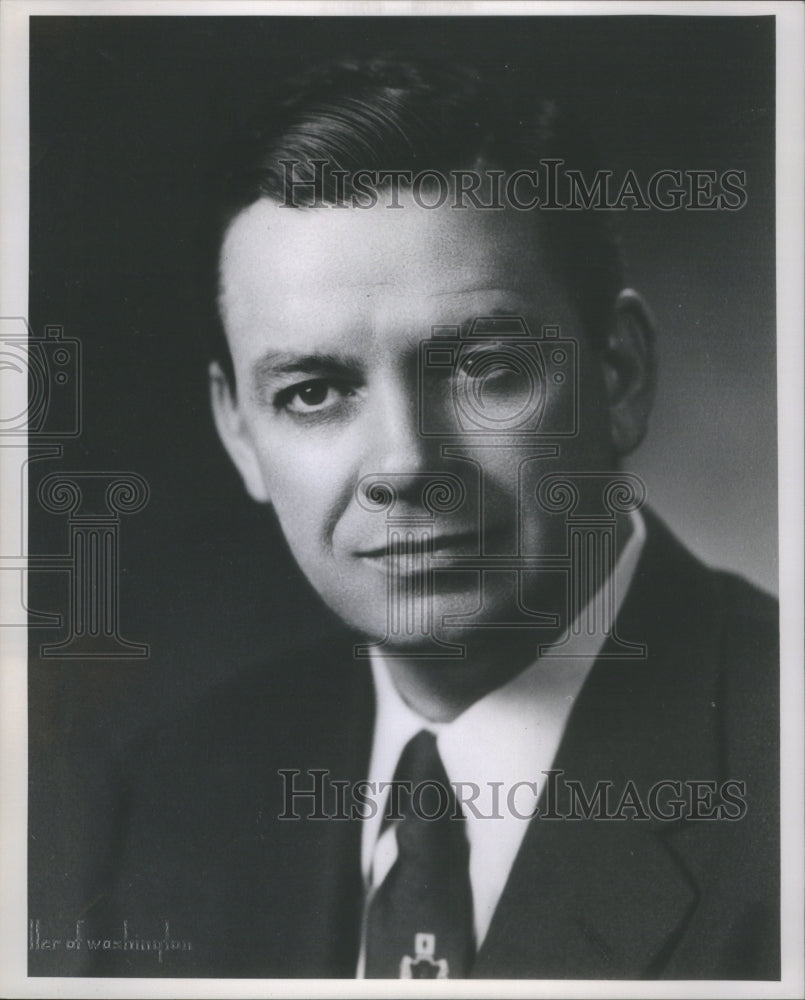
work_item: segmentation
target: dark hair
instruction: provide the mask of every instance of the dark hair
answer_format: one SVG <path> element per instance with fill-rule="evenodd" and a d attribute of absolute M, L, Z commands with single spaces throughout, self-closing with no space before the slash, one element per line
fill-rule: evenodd
<path fill-rule="evenodd" d="M 298 179 L 312 178 L 311 161 L 324 160 L 333 168 L 347 172 L 345 195 L 351 195 L 349 177 L 357 171 L 422 170 L 446 172 L 480 167 L 507 172 L 539 168 L 541 161 L 556 159 L 592 178 L 599 165 L 584 129 L 550 100 L 511 84 L 505 75 L 491 79 L 474 69 L 382 58 L 331 64 L 284 84 L 281 90 L 225 148 L 215 176 L 215 209 L 207 262 L 216 270 L 208 286 L 217 290 L 218 254 L 227 226 L 239 212 L 262 197 L 308 208 L 298 189 L 289 192 L 289 172 L 281 161 L 298 161 L 293 174 Z M 591 209 L 537 211 L 550 251 L 547 263 L 568 288 L 591 341 L 600 344 L 611 322 L 614 300 L 623 286 L 622 261 L 607 214 Z M 231 358 L 220 321 L 216 319 L 213 353 L 234 386 Z M 338 196 L 326 173 L 322 201 L 332 205 Z"/>

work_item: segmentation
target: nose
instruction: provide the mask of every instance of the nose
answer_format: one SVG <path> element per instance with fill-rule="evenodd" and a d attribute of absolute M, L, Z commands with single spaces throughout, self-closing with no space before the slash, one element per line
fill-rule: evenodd
<path fill-rule="evenodd" d="M 418 390 L 413 378 L 397 379 L 389 377 L 378 384 L 369 411 L 369 441 L 365 456 L 364 473 L 390 473 L 400 478 L 438 470 L 435 460 L 439 453 L 437 448 L 434 456 L 432 441 L 420 432 L 420 412 Z"/>
<path fill-rule="evenodd" d="M 364 446 L 359 489 L 362 506 L 375 505 L 381 500 L 392 503 L 397 515 L 402 511 L 427 508 L 430 489 L 440 481 L 456 479 L 445 472 L 438 440 L 421 433 L 419 397 L 415 373 L 407 378 L 390 376 L 376 383 L 366 415 Z"/>

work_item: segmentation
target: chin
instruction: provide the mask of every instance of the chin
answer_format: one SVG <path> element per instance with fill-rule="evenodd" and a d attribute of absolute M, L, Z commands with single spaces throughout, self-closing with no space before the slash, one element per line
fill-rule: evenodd
<path fill-rule="evenodd" d="M 429 603 L 429 608 L 417 601 L 401 602 L 397 609 L 390 609 L 385 599 L 378 601 L 376 593 L 359 605 L 331 605 L 344 622 L 364 637 L 365 645 L 386 656 L 454 660 L 463 658 L 475 647 L 487 647 L 491 642 L 505 650 L 508 639 L 516 637 L 521 642 L 526 632 L 532 637 L 535 649 L 556 627 L 555 619 L 522 609 L 510 593 L 487 593 L 482 605 L 477 581 L 473 581 L 473 587 L 447 593 L 437 592 Z"/>

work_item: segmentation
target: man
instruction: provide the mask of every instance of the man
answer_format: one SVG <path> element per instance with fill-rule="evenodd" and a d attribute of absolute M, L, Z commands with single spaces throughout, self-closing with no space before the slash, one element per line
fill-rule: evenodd
<path fill-rule="evenodd" d="M 239 675 L 167 731 L 152 733 L 115 779 L 125 789 L 87 923 L 123 922 L 122 938 L 88 956 L 87 972 L 126 975 L 550 978 L 774 978 L 778 976 L 776 613 L 771 601 L 739 579 L 703 568 L 643 505 L 643 485 L 618 469 L 646 432 L 654 388 L 653 330 L 646 306 L 624 283 L 614 240 L 602 213 L 561 208 L 559 171 L 593 171 L 591 152 L 549 102 L 522 99 L 466 72 L 382 62 L 335 66 L 300 83 L 229 152 L 214 243 L 222 339 L 209 371 L 217 432 L 252 498 L 272 508 L 300 569 L 351 633 L 323 650 L 295 641 L 293 653 Z"/>

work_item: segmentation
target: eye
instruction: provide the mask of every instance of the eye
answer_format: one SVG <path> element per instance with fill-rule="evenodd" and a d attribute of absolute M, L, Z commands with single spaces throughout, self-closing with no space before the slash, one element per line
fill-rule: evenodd
<path fill-rule="evenodd" d="M 477 349 L 467 353 L 460 359 L 457 372 L 459 379 L 471 379 L 491 385 L 500 385 L 501 388 L 510 386 L 516 383 L 523 373 L 523 361 L 508 349 L 490 345 L 489 347 Z"/>
<path fill-rule="evenodd" d="M 327 411 L 335 407 L 344 400 L 355 395 L 354 389 L 348 383 L 321 378 L 304 381 L 288 387 L 276 395 L 275 408 L 296 415 L 304 415 Z"/>

